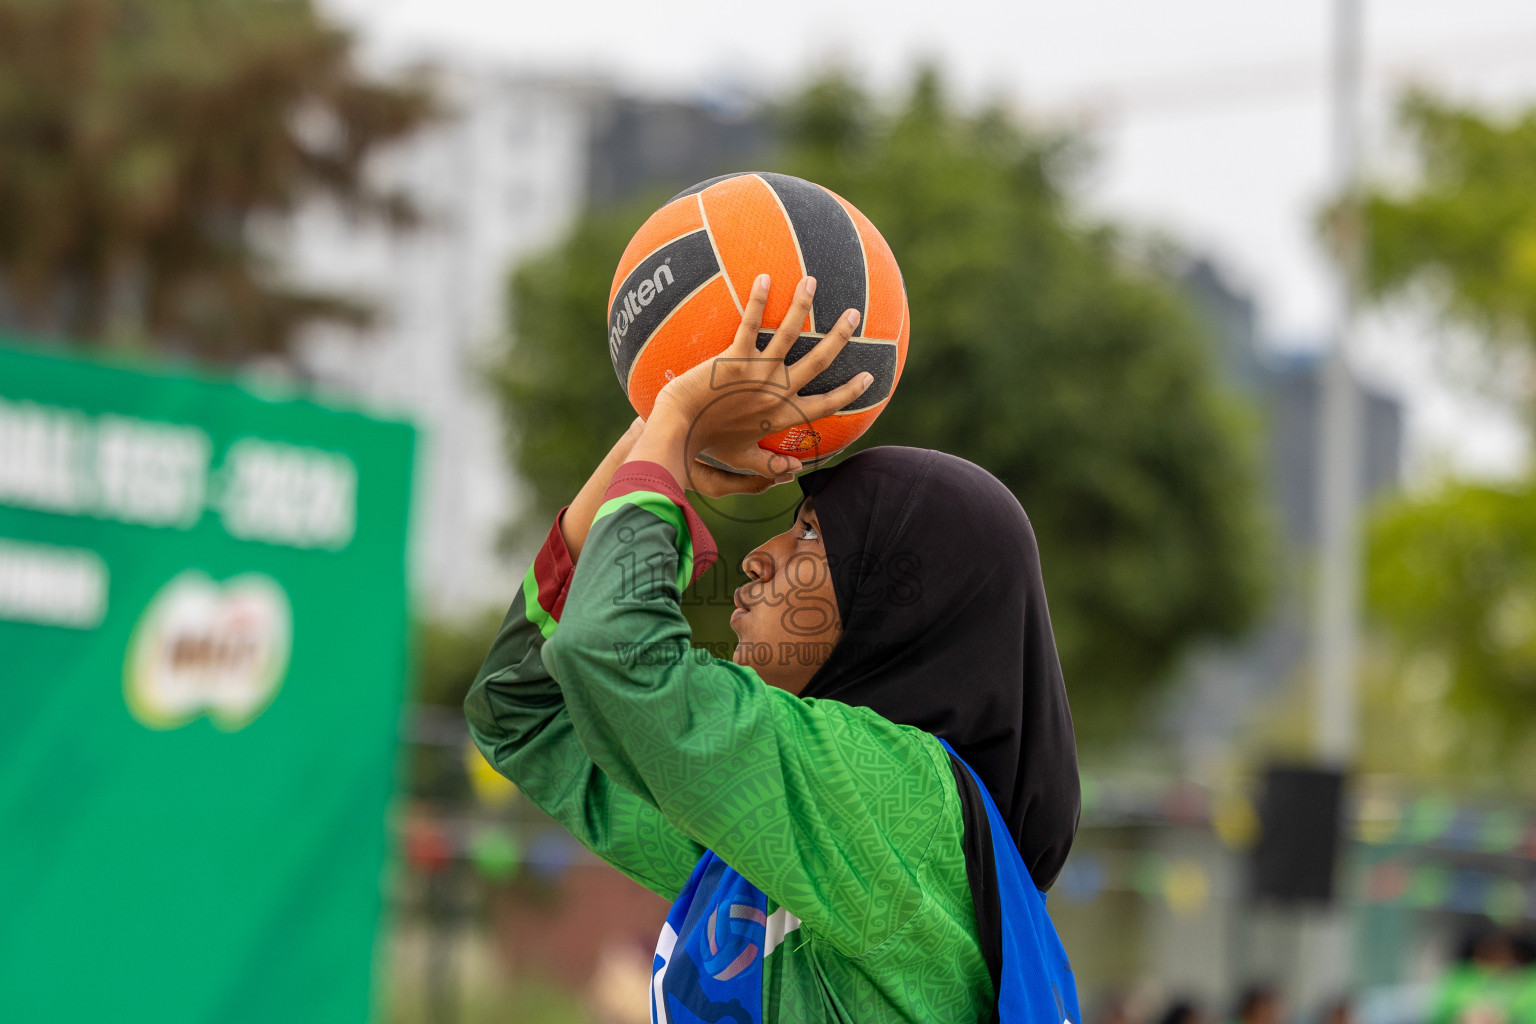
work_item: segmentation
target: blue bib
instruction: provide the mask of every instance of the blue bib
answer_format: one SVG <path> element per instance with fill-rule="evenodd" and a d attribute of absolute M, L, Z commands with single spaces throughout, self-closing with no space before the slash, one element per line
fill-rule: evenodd
<path fill-rule="evenodd" d="M 1047 912 L 1045 894 L 1034 885 L 1006 823 L 981 778 L 941 739 L 946 751 L 970 773 L 984 802 L 990 835 L 1001 916 L 1001 972 L 996 1015 L 1001 1024 L 1081 1024 L 1082 1020 L 1071 966 Z"/>
<path fill-rule="evenodd" d="M 767 952 L 769 923 L 765 895 L 711 852 L 706 850 L 665 920 L 655 954 L 651 992 L 652 1024 L 715 1024 L 726 1020 L 738 1024 L 761 1024 L 763 959 Z M 782 924 L 776 938 L 782 941 Z"/>
<path fill-rule="evenodd" d="M 769 916 L 766 896 L 711 851 L 706 851 L 668 914 L 656 947 L 651 988 L 651 1024 L 762 1024 L 763 958 L 801 923 L 782 907 Z M 1082 1024 L 1072 970 L 1045 906 L 1045 894 L 1034 886 L 1007 826 L 981 779 L 966 765 L 983 797 L 989 824 L 1001 918 L 1001 971 L 997 1007 L 999 1024 Z M 964 765 L 946 741 L 944 748 Z"/>

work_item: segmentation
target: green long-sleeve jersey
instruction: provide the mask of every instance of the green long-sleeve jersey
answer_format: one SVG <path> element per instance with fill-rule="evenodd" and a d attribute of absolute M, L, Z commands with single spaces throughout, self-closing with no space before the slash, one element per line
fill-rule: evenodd
<path fill-rule="evenodd" d="M 863 709 L 828 700 L 803 699 L 765 684 L 755 671 L 695 650 L 678 600 L 693 574 L 695 549 L 712 557 L 713 543 L 661 467 L 633 462 L 622 468 L 598 513 L 573 573 L 557 522 L 513 603 L 465 704 L 472 734 L 487 759 L 596 855 L 666 899 L 675 899 L 707 848 L 767 895 L 770 922 L 763 973 L 764 1022 L 972 1022 L 981 1018 L 995 996 L 980 947 L 963 852 L 962 812 L 947 754 L 934 737 Z"/>

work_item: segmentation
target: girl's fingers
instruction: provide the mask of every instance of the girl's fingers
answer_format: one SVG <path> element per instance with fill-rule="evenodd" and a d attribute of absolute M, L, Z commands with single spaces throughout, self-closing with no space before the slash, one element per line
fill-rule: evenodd
<path fill-rule="evenodd" d="M 816 419 L 833 414 L 844 408 L 864 393 L 872 384 L 874 379 L 872 374 L 865 372 L 857 375 L 842 385 L 823 395 L 810 399 L 802 399 L 807 417 L 811 419 Z"/>
<path fill-rule="evenodd" d="M 831 331 L 820 340 L 813 349 L 789 367 L 788 373 L 791 390 L 796 393 L 818 375 L 829 367 L 848 342 L 859 321 L 859 312 L 850 308 L 838 320 Z"/>
<path fill-rule="evenodd" d="M 732 343 L 733 355 L 744 356 L 755 354 L 755 344 L 760 331 L 771 282 L 768 274 L 760 274 L 755 280 L 743 310 L 742 320 Z"/>
<path fill-rule="evenodd" d="M 790 307 L 779 327 L 762 353 L 766 357 L 781 360 L 785 358 L 794 342 L 799 336 L 802 328 L 811 312 L 817 281 L 812 277 L 806 277 L 800 282 Z"/>
<path fill-rule="evenodd" d="M 803 468 L 800 460 L 753 445 L 750 449 L 745 449 L 739 452 L 732 452 L 729 461 L 735 467 L 772 480 L 787 474 L 793 474 Z"/>
<path fill-rule="evenodd" d="M 762 472 L 755 471 L 749 474 L 727 472 L 698 461 L 690 467 L 689 482 L 691 488 L 710 497 L 722 497 L 729 494 L 758 494 L 777 484 L 788 482 L 793 479 L 793 473 L 787 471 L 772 475 L 765 475 L 773 468 L 768 460 L 759 459 Z M 752 461 L 752 456 L 740 459 L 732 459 L 733 463 L 740 461 Z M 778 465 L 782 466 L 785 457 L 779 456 Z"/>
<path fill-rule="evenodd" d="M 701 463 L 696 463 L 690 470 L 690 488 L 712 498 L 724 497 L 731 494 L 758 494 L 772 486 L 777 481 L 756 475 L 745 475 L 729 473 Z"/>

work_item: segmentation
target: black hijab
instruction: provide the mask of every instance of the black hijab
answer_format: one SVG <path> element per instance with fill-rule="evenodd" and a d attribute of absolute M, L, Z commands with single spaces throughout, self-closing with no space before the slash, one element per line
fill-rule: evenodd
<path fill-rule="evenodd" d="M 981 777 L 1008 824 L 1036 886 L 1048 889 L 1063 865 L 1077 828 L 1080 792 L 1072 722 L 1049 617 L 1034 532 L 1019 502 L 999 480 L 975 464 L 934 450 L 877 446 L 799 478 L 804 494 L 814 499 L 844 630 L 841 640 L 800 695 L 868 707 L 895 723 L 912 725 L 946 740 Z"/>

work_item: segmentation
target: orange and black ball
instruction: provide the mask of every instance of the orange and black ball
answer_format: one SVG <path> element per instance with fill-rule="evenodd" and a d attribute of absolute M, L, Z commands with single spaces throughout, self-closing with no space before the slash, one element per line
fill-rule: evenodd
<path fill-rule="evenodd" d="M 818 281 L 812 311 L 785 361 L 791 365 L 811 349 L 848 307 L 862 314 L 852 339 L 831 366 L 800 390 L 799 395 L 823 394 L 866 370 L 875 376 L 870 388 L 841 411 L 765 437 L 759 445 L 813 464 L 834 455 L 861 435 L 886 406 L 899 381 L 908 345 L 909 319 L 901 273 L 888 246 L 872 223 L 850 203 L 819 185 L 789 175 L 751 172 L 724 175 L 695 185 L 672 198 L 645 222 L 626 248 L 613 279 L 608 312 L 609 344 L 614 368 L 635 410 L 645 418 L 666 381 L 721 353 L 734 337 L 747 295 L 758 274 L 771 274 L 772 286 L 757 346 L 762 349 L 782 322 L 801 276 L 810 275 Z"/>

